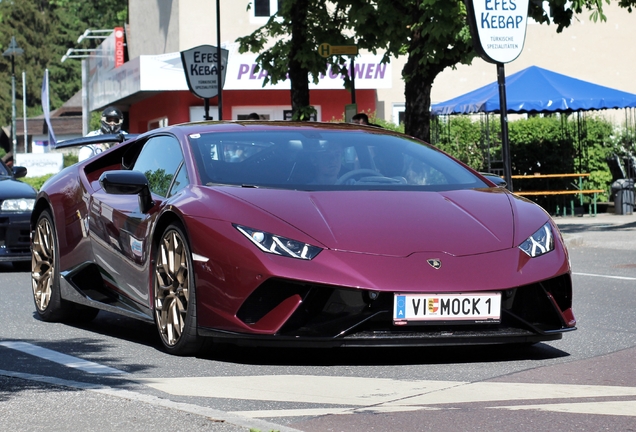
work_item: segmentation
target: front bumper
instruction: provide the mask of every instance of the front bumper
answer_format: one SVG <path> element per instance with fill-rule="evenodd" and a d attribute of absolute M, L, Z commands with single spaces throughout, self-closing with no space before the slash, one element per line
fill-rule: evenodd
<path fill-rule="evenodd" d="M 31 261 L 30 236 L 30 212 L 20 213 L 9 213 L 5 212 L 0 214 L 0 261 L 8 261 L 12 262 L 23 261 Z"/>
<path fill-rule="evenodd" d="M 575 322 L 571 309 L 571 276 L 567 273 L 548 280 L 505 290 L 502 294 L 501 322 L 492 324 L 441 325 L 437 324 L 399 326 L 393 325 L 393 292 L 382 292 L 372 301 L 367 290 L 356 290 L 276 279 L 266 282 L 247 299 L 237 314 L 237 318 L 254 330 L 253 334 L 208 328 L 199 328 L 199 334 L 221 341 L 242 345 L 288 346 L 301 347 L 326 346 L 330 347 L 484 345 L 515 343 L 534 343 L 561 339 L 562 333 L 575 330 Z M 273 334 L 267 334 L 263 331 L 275 312 L 288 317 L 283 325 Z"/>

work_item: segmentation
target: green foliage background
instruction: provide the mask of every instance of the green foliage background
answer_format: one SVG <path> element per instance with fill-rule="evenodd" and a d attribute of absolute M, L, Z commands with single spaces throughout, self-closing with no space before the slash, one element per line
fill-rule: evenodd
<path fill-rule="evenodd" d="M 617 127 L 599 115 L 574 114 L 541 117 L 534 116 L 509 122 L 509 140 L 513 175 L 576 173 L 590 173 L 589 178 L 583 182 L 583 189 L 601 189 L 609 191 L 597 197 L 601 201 L 609 201 L 612 178 L 606 159 L 613 154 L 628 155 L 634 148 L 634 134 L 624 127 Z M 478 171 L 488 171 L 488 158 L 490 155 L 491 169 L 501 169 L 501 130 L 498 116 L 487 117 L 454 116 L 436 119 L 432 143 Z M 566 179 L 540 180 L 513 180 L 514 191 L 572 189 L 571 180 Z M 584 201 L 590 201 L 589 195 Z"/>
<path fill-rule="evenodd" d="M 16 101 L 20 101 L 20 118 L 22 114 L 21 110 L 22 92 L 22 71 L 26 71 L 26 84 L 27 116 L 32 117 L 42 113 L 41 98 L 41 88 L 45 69 L 49 68 L 51 110 L 58 108 L 81 88 L 81 73 L 79 61 L 70 59 L 62 64 L 61 59 L 69 48 L 94 48 L 101 40 L 88 39 L 77 45 L 77 39 L 87 29 L 107 29 L 125 25 L 128 0 L 0 0 L 0 49 L 3 53 L 10 43 L 11 37 L 15 36 L 18 46 L 24 50 L 24 54 L 14 57 L 16 81 Z M 11 58 L 2 56 L 0 60 L 0 125 L 8 125 L 11 120 Z"/>

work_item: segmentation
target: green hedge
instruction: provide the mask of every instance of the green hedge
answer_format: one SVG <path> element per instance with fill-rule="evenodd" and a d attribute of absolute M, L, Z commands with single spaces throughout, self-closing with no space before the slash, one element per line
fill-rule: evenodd
<path fill-rule="evenodd" d="M 513 120 L 508 122 L 512 175 L 519 175 L 573 173 L 589 173 L 590 177 L 582 183 L 585 189 L 603 189 L 609 191 L 597 198 L 601 201 L 608 201 L 612 176 L 606 159 L 614 153 L 621 155 L 626 154 L 625 148 L 630 148 L 632 140 L 629 133 L 620 128 L 616 128 L 612 123 L 597 115 L 580 115 L 575 113 L 570 115 L 533 116 L 526 119 Z M 498 114 L 487 118 L 484 114 L 477 119 L 466 116 L 454 116 L 439 118 L 434 124 L 432 136 L 433 144 L 474 168 L 481 171 L 488 170 L 488 156 L 490 156 L 491 168 L 502 170 L 503 166 L 501 162 L 501 128 Z M 513 182 L 514 190 L 572 189 L 567 179 L 554 179 L 548 184 L 543 180 L 521 180 Z M 592 197 L 586 196 L 584 201 L 589 202 Z"/>

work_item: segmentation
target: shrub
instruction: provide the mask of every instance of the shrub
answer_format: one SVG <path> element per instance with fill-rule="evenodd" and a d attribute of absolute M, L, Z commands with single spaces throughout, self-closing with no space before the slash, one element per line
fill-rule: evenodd
<path fill-rule="evenodd" d="M 24 182 L 28 184 L 35 188 L 38 192 L 42 186 L 46 180 L 47 180 L 55 174 L 46 174 L 48 175 L 33 177 L 26 177 L 19 179 Z"/>
<path fill-rule="evenodd" d="M 570 114 L 551 115 L 542 117 L 536 116 L 512 121 L 508 123 L 512 175 L 518 175 L 572 173 L 589 173 L 590 175 L 583 183 L 584 189 L 603 189 L 609 191 L 612 178 L 606 159 L 614 153 L 626 155 L 633 142 L 631 135 L 622 128 L 617 128 L 610 122 L 594 114 L 590 115 L 576 113 Z M 478 122 L 469 116 L 454 116 L 438 118 L 432 127 L 432 141 L 438 147 L 474 168 L 480 170 L 487 170 L 490 162 L 490 169 L 494 172 L 503 172 L 503 165 L 501 161 L 501 128 L 498 115 L 493 115 L 488 118 L 482 114 Z M 568 179 L 555 179 L 546 184 L 544 180 L 526 180 L 514 182 L 514 190 L 538 190 L 572 188 Z M 608 201 L 610 192 L 598 196 L 600 201 Z M 584 196 L 585 203 L 591 201 L 591 196 Z"/>

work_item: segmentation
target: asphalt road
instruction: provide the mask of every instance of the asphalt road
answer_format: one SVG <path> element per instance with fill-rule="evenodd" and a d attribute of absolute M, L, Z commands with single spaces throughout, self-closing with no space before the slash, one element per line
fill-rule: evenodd
<path fill-rule="evenodd" d="M 34 317 L 29 274 L 14 271 L 10 264 L 0 264 L 0 385 L 0 430 L 37 431 L 132 431 L 158 429 L 176 431 L 242 431 L 255 430 L 350 431 L 398 431 L 409 430 L 464 431 L 497 430 L 534 431 L 636 431 L 636 259 L 636 215 L 557 218 L 570 252 L 575 284 L 574 308 L 579 330 L 566 334 L 562 340 L 523 348 L 510 347 L 336 350 L 244 349 L 225 347 L 207 350 L 198 357 L 180 358 L 163 354 L 153 326 L 101 312 L 93 322 L 82 326 L 44 323 Z"/>

